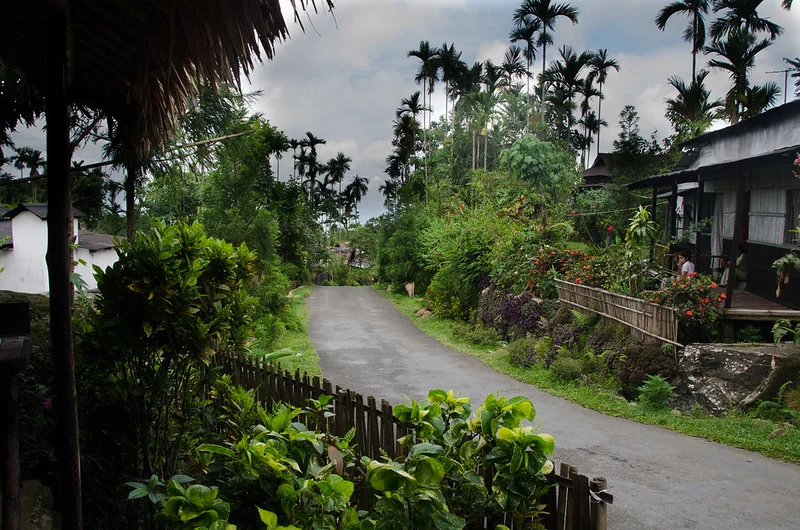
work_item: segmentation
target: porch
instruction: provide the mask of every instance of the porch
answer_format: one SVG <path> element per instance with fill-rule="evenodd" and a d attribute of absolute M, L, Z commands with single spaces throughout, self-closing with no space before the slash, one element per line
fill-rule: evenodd
<path fill-rule="evenodd" d="M 793 321 L 800 321 L 800 310 L 792 309 L 770 300 L 764 298 L 754 293 L 741 288 L 734 288 L 730 308 L 720 308 L 720 313 L 725 320 L 751 321 L 772 321 L 780 319 L 787 319 Z M 719 294 L 727 291 L 722 288 L 716 288 L 715 292 Z"/>

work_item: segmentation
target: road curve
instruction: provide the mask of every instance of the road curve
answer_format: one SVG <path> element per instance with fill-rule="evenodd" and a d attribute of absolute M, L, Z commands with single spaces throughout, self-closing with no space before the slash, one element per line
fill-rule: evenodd
<path fill-rule="evenodd" d="M 772 460 L 758 454 L 682 435 L 671 431 L 597 413 L 497 373 L 474 358 L 449 349 L 423 333 L 378 292 L 369 287 L 316 287 L 308 299 L 311 339 L 319 355 L 323 374 L 334 384 L 396 404 L 409 398 L 422 399 L 431 388 L 452 389 L 472 398 L 474 404 L 480 403 L 489 392 L 508 396 L 525 395 L 534 402 L 543 430 L 556 438 L 555 461 L 571 463 L 588 476 L 605 476 L 615 499 L 608 516 L 609 528 L 627 530 L 662 529 L 800 529 L 800 466 Z"/>

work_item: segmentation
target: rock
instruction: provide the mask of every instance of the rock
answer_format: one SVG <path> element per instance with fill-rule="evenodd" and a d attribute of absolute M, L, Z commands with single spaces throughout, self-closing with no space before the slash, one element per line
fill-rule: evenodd
<path fill-rule="evenodd" d="M 687 408 L 699 404 L 714 414 L 720 414 L 734 407 L 745 407 L 761 400 L 770 400 L 776 396 L 782 384 L 789 380 L 800 381 L 800 346 L 788 344 L 759 346 L 740 346 L 733 344 L 694 344 L 686 346 L 678 360 L 679 379 L 675 389 L 677 396 L 676 401 Z M 771 367 L 773 353 L 775 354 L 776 368 Z"/>

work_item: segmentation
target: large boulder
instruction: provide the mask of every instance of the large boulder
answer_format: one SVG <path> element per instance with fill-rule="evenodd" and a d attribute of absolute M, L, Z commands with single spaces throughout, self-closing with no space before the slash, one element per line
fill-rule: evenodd
<path fill-rule="evenodd" d="M 800 346 L 790 344 L 755 346 L 741 346 L 733 344 L 695 344 L 686 346 L 678 360 L 679 380 L 676 386 L 677 402 L 687 408 L 697 403 L 716 415 L 735 407 L 745 407 L 761 400 L 771 400 L 776 396 L 781 386 L 788 381 L 800 382 Z M 775 361 L 773 369 L 773 354 Z"/>

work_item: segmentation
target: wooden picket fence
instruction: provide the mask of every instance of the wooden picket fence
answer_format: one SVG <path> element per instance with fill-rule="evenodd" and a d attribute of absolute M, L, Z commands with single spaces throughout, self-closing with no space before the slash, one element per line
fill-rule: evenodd
<path fill-rule="evenodd" d="M 379 404 L 372 395 L 365 398 L 359 393 L 338 386 L 334 388 L 328 380 L 283 370 L 278 365 L 264 364 L 244 354 L 220 356 L 219 363 L 232 377 L 233 383 L 254 390 L 258 401 L 267 408 L 276 402 L 283 402 L 298 407 L 307 407 L 310 399 L 318 400 L 322 395 L 333 395 L 331 402 L 333 416 L 327 420 L 314 420 L 320 423 L 308 427 L 337 436 L 342 436 L 355 427 L 354 442 L 358 455 L 378 459 L 384 454 L 394 459 L 403 458 L 408 450 L 397 442 L 400 438 L 412 432 L 411 426 L 394 418 L 391 404 L 382 399 Z M 589 479 L 572 466 L 563 463 L 547 477 L 551 487 L 542 502 L 546 513 L 545 526 L 548 530 L 606 530 L 606 505 L 613 503 L 613 496 L 606 491 L 606 482 L 604 478 Z M 514 522 L 509 518 L 499 521 L 486 519 L 472 524 L 469 529 L 494 529 L 499 523 L 515 529 Z M 365 490 L 358 492 L 362 507 L 367 507 L 373 501 Z M 483 473 L 488 488 L 491 492 L 491 472 Z"/>

